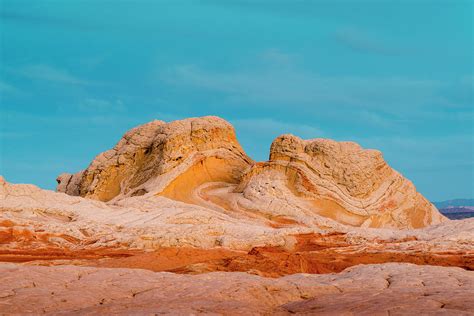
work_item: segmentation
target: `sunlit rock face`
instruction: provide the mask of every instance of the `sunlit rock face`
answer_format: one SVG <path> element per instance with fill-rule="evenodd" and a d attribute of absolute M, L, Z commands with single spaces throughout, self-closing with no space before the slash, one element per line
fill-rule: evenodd
<path fill-rule="evenodd" d="M 439 223 L 445 219 L 430 202 L 417 192 L 413 184 L 388 166 L 379 151 L 363 149 L 354 142 L 337 142 L 326 139 L 303 140 L 293 135 L 282 135 L 272 143 L 269 162 L 254 163 L 244 152 L 236 139 L 234 129 L 228 122 L 216 117 L 203 117 L 171 122 L 155 121 L 137 127 L 126 133 L 114 148 L 97 156 L 87 169 L 74 175 L 64 174 L 58 177 L 58 191 L 104 201 L 119 201 L 133 196 L 156 195 L 226 213 L 238 218 L 249 217 L 273 226 L 292 224 L 333 227 L 338 224 L 366 227 L 417 228 Z"/>
<path fill-rule="evenodd" d="M 284 199 L 298 205 L 303 209 L 347 225 L 367 227 L 419 228 L 446 220 L 431 203 L 418 193 L 412 183 L 387 165 L 379 151 L 361 148 L 358 144 L 351 142 L 338 142 L 327 139 L 304 140 L 292 135 L 282 135 L 272 142 L 269 162 L 254 165 L 253 169 L 249 171 L 240 185 L 240 190 L 247 196 L 263 195 L 268 201 L 274 196 L 282 196 L 276 192 L 285 192 Z M 275 182 L 275 177 L 281 181 Z"/>
<path fill-rule="evenodd" d="M 378 151 L 362 149 L 358 144 L 318 139 L 305 141 L 290 135 L 283 135 L 272 143 L 269 162 L 254 163 L 243 151 L 230 124 L 215 116 L 171 122 L 154 121 L 128 131 L 113 149 L 99 155 L 87 169 L 74 175 L 63 174 L 58 179 L 58 192 L 43 190 L 31 185 L 11 184 L 1 179 L 0 184 L 0 235 L 8 260 L 21 260 L 27 256 L 38 259 L 66 259 L 81 257 L 81 251 L 100 251 L 89 254 L 96 259 L 107 254 L 102 249 L 136 249 L 144 251 L 168 248 L 193 247 L 207 250 L 217 246 L 250 253 L 244 257 L 230 260 L 220 257 L 197 268 L 193 266 L 183 266 L 183 271 L 196 271 L 236 269 L 244 272 L 252 266 L 260 266 L 262 275 L 278 275 L 300 272 L 338 271 L 358 263 L 375 263 L 393 260 L 388 252 L 397 252 L 400 261 L 471 267 L 472 243 L 472 221 L 466 221 L 456 228 L 448 222 L 435 230 L 402 231 L 398 229 L 435 225 L 445 219 L 415 190 L 414 186 L 386 164 Z M 278 268 L 274 265 L 286 255 L 292 264 Z M 343 263 L 330 262 L 336 255 Z M 449 241 L 437 237 L 440 231 Z M 393 230 L 373 230 L 374 226 Z M 408 248 L 417 253 L 404 254 Z M 298 264 L 301 257 L 307 264 Z M 322 249 L 327 249 L 326 253 L 317 253 Z"/>
<path fill-rule="evenodd" d="M 233 127 L 225 121 L 216 117 L 203 117 L 171 122 L 155 121 L 139 126 L 126 133 L 114 148 L 98 155 L 86 170 L 73 176 L 64 174 L 59 177 L 57 191 L 104 201 L 130 196 L 143 195 L 151 191 L 159 192 L 169 185 L 164 195 L 172 198 L 188 200 L 187 193 L 191 191 L 193 187 L 208 181 L 222 181 L 237 182 L 242 172 L 250 165 L 251 161 L 243 151 L 236 139 Z M 189 172 L 181 177 L 184 171 Z M 189 183 L 184 186 L 183 182 Z"/>
<path fill-rule="evenodd" d="M 307 224 L 273 219 L 263 219 L 250 212 L 241 213 L 204 207 L 196 204 L 177 201 L 158 195 L 148 195 L 129 197 L 113 203 L 100 201 L 41 189 L 32 185 L 7 183 L 0 176 L 0 261 L 27 262 L 97 265 L 109 267 L 131 267 L 161 271 L 170 271 L 182 273 L 200 273 L 214 271 L 239 271 L 274 277 L 296 273 L 320 273 L 339 272 L 352 265 L 391 262 L 406 262 L 410 263 L 460 267 L 474 270 L 474 218 L 458 221 L 448 221 L 421 229 L 381 229 L 349 226 L 332 221 L 314 221 Z M 243 194 L 235 193 L 240 199 Z"/>

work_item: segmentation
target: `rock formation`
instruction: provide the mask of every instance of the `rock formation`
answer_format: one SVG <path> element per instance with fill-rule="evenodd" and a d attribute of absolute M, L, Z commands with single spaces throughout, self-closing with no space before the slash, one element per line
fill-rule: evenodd
<path fill-rule="evenodd" d="M 347 225 L 369 227 L 418 228 L 441 222 L 445 219 L 430 202 L 417 192 L 413 184 L 387 165 L 379 151 L 362 149 L 358 144 L 351 142 L 338 142 L 326 139 L 303 140 L 292 135 L 282 135 L 272 143 L 269 162 L 256 164 L 245 176 L 239 187 L 246 197 L 254 199 L 261 196 L 275 205 L 275 197 L 281 206 L 288 208 L 296 205 L 303 210 L 326 217 Z"/>
<path fill-rule="evenodd" d="M 472 275 L 474 268 L 474 219 L 448 221 L 424 198 L 417 192 L 413 184 L 387 165 L 379 151 L 363 149 L 355 143 L 318 139 L 306 140 L 290 135 L 282 135 L 273 142 L 268 161 L 255 163 L 246 155 L 237 141 L 232 126 L 221 118 L 205 117 L 172 122 L 154 121 L 128 131 L 113 149 L 98 155 L 86 169 L 75 174 L 63 174 L 58 177 L 57 192 L 43 190 L 33 185 L 8 183 L 0 176 L 0 261 L 19 264 L 0 264 L 0 312 L 9 314 L 40 313 L 94 314 L 189 313 L 278 314 L 299 313 L 342 314 L 347 311 L 358 313 L 468 313 L 474 309 L 468 301 L 474 290 Z"/>
<path fill-rule="evenodd" d="M 297 274 L 276 279 L 271 279 L 243 273 L 212 273 L 200 275 L 181 275 L 133 269 L 82 268 L 69 266 L 57 267 L 31 267 L 0 264 L 0 310 L 6 314 L 23 314 L 118 315 L 181 314 L 185 315 L 208 314 L 241 315 L 287 315 L 291 314 L 346 315 L 410 315 L 414 314 L 427 315 L 471 315 L 474 309 L 472 297 L 474 290 L 474 273 L 457 268 L 446 268 L 405 264 L 393 264 L 357 266 L 338 274 L 315 275 Z"/>
<path fill-rule="evenodd" d="M 305 141 L 291 135 L 280 136 L 272 143 L 269 162 L 255 164 L 243 151 L 230 124 L 218 117 L 204 117 L 171 122 L 154 121 L 135 128 L 126 133 L 114 148 L 97 156 L 87 169 L 74 175 L 64 174 L 58 177 L 58 191 L 104 201 L 116 201 L 132 196 L 157 194 L 175 200 L 198 205 L 225 213 L 231 213 L 266 221 L 273 225 L 296 223 L 312 226 L 335 226 L 334 222 L 354 226 L 373 227 L 418 228 L 441 222 L 445 219 L 432 204 L 417 192 L 413 184 L 387 165 L 379 151 L 363 149 L 355 143 L 318 139 Z"/>
<path fill-rule="evenodd" d="M 216 117 L 202 117 L 189 119 L 167 123 L 157 120 L 137 127 L 126 133 L 114 148 L 98 155 L 87 169 L 74 175 L 63 174 L 58 177 L 58 191 L 104 201 L 119 197 L 142 195 L 152 191 L 161 192 L 166 196 L 179 200 L 189 200 L 192 189 L 205 182 L 217 181 L 238 182 L 242 172 L 250 166 L 251 160 L 243 151 L 236 139 L 233 127 L 225 121 Z"/>

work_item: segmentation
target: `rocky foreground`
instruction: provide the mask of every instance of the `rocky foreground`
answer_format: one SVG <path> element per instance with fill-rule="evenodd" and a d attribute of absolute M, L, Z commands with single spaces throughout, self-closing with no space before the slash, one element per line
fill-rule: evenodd
<path fill-rule="evenodd" d="M 238 314 L 242 315 L 259 314 L 285 315 L 290 314 L 347 315 L 361 314 L 372 315 L 470 315 L 474 309 L 472 297 L 474 286 L 474 274 L 459 268 L 446 268 L 395 263 L 380 265 L 358 265 L 338 274 L 325 274 L 321 275 L 297 274 L 276 279 L 265 278 L 245 273 L 228 273 L 218 272 L 196 275 L 181 275 L 169 273 L 158 273 L 136 269 L 115 269 L 81 268 L 69 266 L 53 267 L 27 267 L 10 264 L 0 264 L 0 310 L 6 314 L 77 314 L 81 315 L 128 314 L 160 314 L 164 313 L 183 314 Z"/>
<path fill-rule="evenodd" d="M 105 313 L 146 314 L 158 312 L 181 313 L 236 313 L 405 314 L 410 312 L 467 314 L 474 311 L 468 297 L 474 295 L 474 219 L 450 221 L 417 191 L 412 183 L 390 167 L 378 151 L 364 149 L 354 143 L 321 139 L 303 140 L 291 135 L 280 136 L 271 145 L 269 161 L 255 163 L 243 151 L 230 124 L 215 116 L 171 122 L 154 121 L 127 132 L 114 148 L 97 156 L 87 169 L 74 174 L 63 174 L 58 177 L 57 192 L 42 190 L 32 185 L 10 184 L 0 177 L 0 261 L 11 263 L 0 265 L 0 313 Z M 34 304 L 21 304 L 27 299 Z"/>

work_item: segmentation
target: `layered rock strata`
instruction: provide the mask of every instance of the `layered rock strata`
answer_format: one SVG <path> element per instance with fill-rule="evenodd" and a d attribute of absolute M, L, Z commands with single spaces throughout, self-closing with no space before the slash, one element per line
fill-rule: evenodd
<path fill-rule="evenodd" d="M 104 201 L 133 196 L 143 195 L 149 192 L 163 192 L 164 195 L 177 200 L 189 201 L 193 188 L 205 182 L 217 181 L 238 182 L 243 171 L 250 166 L 251 160 L 243 151 L 236 139 L 233 127 L 225 121 L 216 117 L 204 117 L 171 122 L 155 121 L 139 126 L 127 132 L 114 148 L 98 155 L 92 162 L 87 169 L 74 175 L 68 174 L 63 174 L 58 177 L 58 191 Z"/>
<path fill-rule="evenodd" d="M 419 228 L 439 223 L 446 220 L 430 202 L 417 192 L 413 184 L 387 165 L 379 151 L 361 148 L 358 144 L 351 142 L 338 142 L 326 139 L 303 140 L 293 135 L 284 135 L 279 137 L 272 143 L 269 162 L 255 164 L 245 175 L 238 188 L 245 198 L 271 206 L 267 209 L 300 209 L 300 213 L 313 214 L 329 218 L 346 225 L 366 227 L 407 228 Z"/>
<path fill-rule="evenodd" d="M 199 273 L 213 271 L 252 271 L 265 276 L 276 276 L 300 272 L 321 273 L 340 271 L 347 267 L 361 263 L 405 262 L 460 267 L 474 270 L 474 219 L 459 221 L 451 221 L 417 230 L 398 230 L 363 228 L 340 225 L 323 229 L 317 226 L 309 227 L 293 223 L 275 227 L 244 217 L 239 219 L 217 211 L 192 204 L 177 202 L 161 196 L 139 196 L 125 199 L 112 205 L 99 201 L 43 190 L 31 185 L 13 185 L 0 180 L 0 260 L 16 262 L 39 262 L 43 264 L 54 264 L 68 262 L 72 264 L 128 267 L 132 266 L 161 271 L 172 271 L 184 273 Z M 178 257 L 174 264 L 163 267 L 154 264 L 162 258 Z M 173 254 L 181 248 L 184 258 Z M 192 261 L 185 259 L 188 255 L 199 259 Z M 197 249 L 188 253 L 184 248 Z"/>
<path fill-rule="evenodd" d="M 26 184 L 10 184 L 0 177 L 0 261 L 15 262 L 21 264 L 0 264 L 0 313 L 101 314 L 185 313 L 280 314 L 296 313 L 343 314 L 347 312 L 376 314 L 439 313 L 470 313 L 474 308 L 467 300 L 473 293 L 474 247 L 474 219 L 448 221 L 424 198 L 418 193 L 412 183 L 388 166 L 379 151 L 363 149 L 355 143 L 318 139 L 303 140 L 291 135 L 280 136 L 272 143 L 269 162 L 254 163 L 243 151 L 230 124 L 215 116 L 171 122 L 154 121 L 127 132 L 114 148 L 97 156 L 88 168 L 75 174 L 64 174 L 58 177 L 57 193 Z"/>
<path fill-rule="evenodd" d="M 218 117 L 204 117 L 171 122 L 154 121 L 135 128 L 126 133 L 114 148 L 97 156 L 87 169 L 74 175 L 64 174 L 58 177 L 58 191 L 113 203 L 135 196 L 163 196 L 173 200 L 196 205 L 239 219 L 245 218 L 275 227 L 292 224 L 310 227 L 334 227 L 338 224 L 367 227 L 418 228 L 439 223 L 445 220 L 432 204 L 417 192 L 413 184 L 388 166 L 379 151 L 362 149 L 359 145 L 349 142 L 339 142 L 323 139 L 303 140 L 291 135 L 280 136 L 272 143 L 269 162 L 254 163 L 244 152 L 236 139 L 234 130 L 230 124 Z"/>

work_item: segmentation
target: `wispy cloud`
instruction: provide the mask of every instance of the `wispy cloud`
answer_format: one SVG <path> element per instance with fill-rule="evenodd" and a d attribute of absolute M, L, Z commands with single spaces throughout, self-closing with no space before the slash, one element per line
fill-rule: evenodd
<path fill-rule="evenodd" d="M 178 65 L 161 74 L 160 78 L 167 83 L 178 86 L 218 92 L 226 94 L 228 99 L 237 103 L 248 102 L 270 102 L 274 105 L 283 104 L 295 104 L 311 106 L 315 108 L 327 108 L 333 106 L 340 108 L 384 109 L 388 111 L 397 112 L 401 107 L 410 108 L 439 102 L 439 90 L 443 85 L 442 81 L 397 77 L 368 77 L 346 76 L 325 76 L 294 67 L 282 68 L 277 67 L 256 69 L 252 71 L 216 72 L 203 69 L 195 65 Z"/>
<path fill-rule="evenodd" d="M 397 157 L 398 164 L 406 170 L 413 170 L 429 168 L 435 172 L 437 166 L 472 164 L 474 157 L 473 139 L 471 135 L 467 134 L 453 134 L 436 137 L 429 136 L 425 137 L 419 136 L 415 138 L 396 136 L 381 136 L 359 137 L 347 137 L 350 139 L 360 143 L 367 148 L 372 148 L 381 149 L 387 157 Z M 408 153 L 401 158 L 399 156 L 400 151 Z"/>
<path fill-rule="evenodd" d="M 85 112 L 122 112 L 126 110 L 126 107 L 121 99 L 109 100 L 93 98 L 87 98 L 78 104 L 78 110 Z"/>
<path fill-rule="evenodd" d="M 99 55 L 101 56 L 96 56 L 80 58 L 73 61 L 81 65 L 81 67 L 83 67 L 87 69 L 94 69 L 98 67 L 99 65 L 103 64 L 106 59 L 105 55 Z"/>
<path fill-rule="evenodd" d="M 13 93 L 15 93 L 19 91 L 13 86 L 5 82 L 1 81 L 0 82 L 0 94 Z"/>
<path fill-rule="evenodd" d="M 69 128 L 73 126 L 78 127 L 97 127 L 121 125 L 132 125 L 142 123 L 139 118 L 116 113 L 108 113 L 104 112 L 91 114 L 87 113 L 82 113 L 82 116 L 77 112 L 72 115 L 69 107 L 66 114 L 65 111 L 58 111 L 59 115 L 46 115 L 48 114 L 40 115 L 28 112 L 12 111 L 0 111 L 0 117 L 6 121 L 15 122 L 21 122 L 18 126 L 34 123 L 40 126 L 44 125 L 51 129 L 58 128 Z"/>
<path fill-rule="evenodd" d="M 23 138 L 31 136 L 31 133 L 20 132 L 4 131 L 0 131 L 0 139 L 16 139 Z"/>
<path fill-rule="evenodd" d="M 238 70 L 226 71 L 213 70 L 193 64 L 176 65 L 160 72 L 158 76 L 161 81 L 172 86 L 184 94 L 212 95 L 212 100 L 218 100 L 218 104 L 236 108 L 256 109 L 259 115 L 266 111 L 278 111 L 279 115 L 286 115 L 290 117 L 314 116 L 320 120 L 332 120 L 352 126 L 357 125 L 361 128 L 391 129 L 393 133 L 402 128 L 416 128 L 428 120 L 444 124 L 448 122 L 466 122 L 473 119 L 472 102 L 472 77 L 468 75 L 457 79 L 438 80 L 414 77 L 386 76 L 325 75 L 310 71 L 302 65 L 295 63 L 290 54 L 271 49 L 255 57 L 262 63 L 252 68 L 244 67 Z M 270 66 L 261 60 L 264 55 L 275 65 Z"/>
<path fill-rule="evenodd" d="M 96 83 L 83 79 L 82 79 L 70 73 L 69 71 L 44 64 L 38 64 L 34 65 L 30 65 L 22 67 L 15 72 L 29 79 L 38 80 L 44 80 L 48 81 L 73 85 L 91 85 Z"/>
<path fill-rule="evenodd" d="M 0 13 L 0 20 L 18 23 L 27 24 L 34 26 L 47 26 L 52 27 L 71 28 L 86 31 L 90 31 L 99 29 L 98 25 L 93 25 L 89 22 L 82 20 L 78 20 L 74 18 L 68 17 L 68 18 L 49 15 L 42 14 L 38 14 L 34 12 L 20 12 L 1 10 Z"/>
<path fill-rule="evenodd" d="M 390 55 L 394 55 L 402 53 L 402 50 L 388 45 L 382 40 L 374 36 L 369 33 L 353 27 L 338 29 L 334 34 L 335 38 L 341 43 L 346 46 L 357 51 L 359 51 L 376 54 Z"/>
<path fill-rule="evenodd" d="M 284 52 L 279 49 L 275 48 L 271 48 L 262 52 L 260 55 L 263 61 L 273 64 L 276 64 L 281 66 L 290 65 L 294 63 L 297 58 L 297 55 Z"/>
<path fill-rule="evenodd" d="M 474 76 L 472 73 L 471 75 L 467 75 L 461 78 L 461 82 L 462 84 L 467 86 L 471 88 L 472 89 L 474 89 Z"/>

